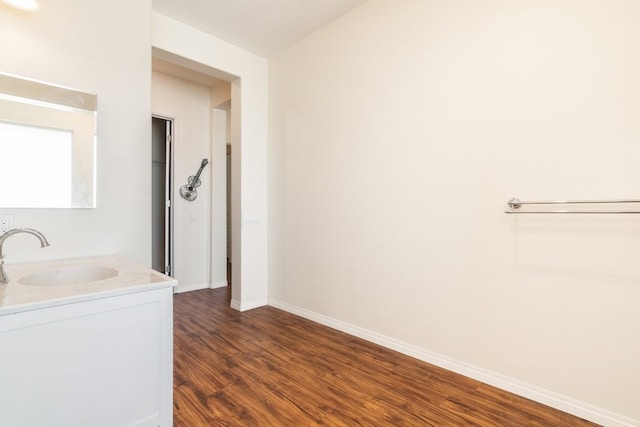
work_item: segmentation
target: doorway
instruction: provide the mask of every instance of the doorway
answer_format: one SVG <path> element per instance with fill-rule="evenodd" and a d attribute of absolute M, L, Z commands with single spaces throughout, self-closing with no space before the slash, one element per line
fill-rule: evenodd
<path fill-rule="evenodd" d="M 169 48 L 163 50 L 161 41 L 155 39 L 153 49 L 152 110 L 166 117 L 173 117 L 182 122 L 174 130 L 182 143 L 174 144 L 175 186 L 181 184 L 181 178 L 190 171 L 182 173 L 181 167 L 183 143 L 189 140 L 182 135 L 183 130 L 192 128 L 184 126 L 181 115 L 175 114 L 175 99 L 167 94 L 162 87 L 168 77 L 174 76 L 181 80 L 198 81 L 204 77 L 208 79 L 200 85 L 208 86 L 211 77 L 227 82 L 227 97 L 231 102 L 229 141 L 232 147 L 231 164 L 231 273 L 233 285 L 231 289 L 231 306 L 237 310 L 242 311 L 267 304 L 267 254 L 266 229 L 267 171 L 266 166 L 267 140 L 267 63 L 263 58 L 245 57 L 242 51 L 237 58 L 235 53 L 218 61 L 218 56 L 204 55 L 205 60 L 199 62 Z M 225 175 L 215 181 L 222 190 L 211 189 L 211 205 L 222 208 L 222 212 L 206 217 L 201 215 L 182 218 L 182 199 L 175 198 L 174 220 L 175 227 L 173 276 L 179 280 L 181 291 L 200 289 L 212 285 L 216 287 L 226 281 L 226 239 L 215 231 L 222 229 L 226 236 L 226 223 L 221 228 L 209 227 L 210 233 L 197 232 L 199 237 L 215 239 L 216 245 L 210 245 L 210 253 L 223 268 L 212 268 L 211 262 L 187 258 L 196 268 L 182 266 L 181 257 L 186 251 L 181 250 L 182 227 L 208 219 L 213 223 L 226 218 Z M 209 173 L 214 174 L 224 169 L 226 153 L 223 145 L 221 154 L 211 153 L 212 164 Z M 204 282 L 201 268 L 203 264 L 208 270 L 209 283 Z M 208 247 L 195 252 L 199 255 L 207 254 Z M 215 110 L 220 104 L 212 99 L 211 105 Z M 243 222 L 243 206 L 248 210 L 245 215 L 247 222 Z M 221 162 L 216 168 L 215 160 Z M 224 274 L 217 279 L 218 272 Z"/>
<path fill-rule="evenodd" d="M 152 252 L 152 269 L 170 276 L 174 276 L 173 265 L 173 213 L 172 209 L 173 167 L 173 119 L 156 116 L 152 116 Z"/>

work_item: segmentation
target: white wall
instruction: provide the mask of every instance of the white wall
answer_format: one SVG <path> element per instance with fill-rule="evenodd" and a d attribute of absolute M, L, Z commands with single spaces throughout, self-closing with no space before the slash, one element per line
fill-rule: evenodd
<path fill-rule="evenodd" d="M 640 121 L 640 54 L 640 3 L 633 1 L 487 1 L 372 0 L 270 60 L 269 173 L 269 302 L 546 402 L 605 423 L 640 423 L 640 309 L 640 216 L 507 216 L 503 212 L 510 196 L 526 199 L 606 199 L 639 196 Z"/>
<path fill-rule="evenodd" d="M 162 73 L 154 71 L 152 77 L 152 108 L 153 114 L 174 119 L 174 167 L 173 210 L 174 244 L 173 275 L 179 282 L 179 290 L 190 290 L 210 287 L 211 230 L 211 197 L 212 191 L 211 166 L 211 103 L 210 88 Z M 196 188 L 197 198 L 191 202 L 180 197 L 180 187 L 187 185 L 189 176 L 195 176 L 204 158 L 210 161 L 200 175 L 201 186 Z"/>
<path fill-rule="evenodd" d="M 266 180 L 267 168 L 267 92 L 268 64 L 266 59 L 238 48 L 212 36 L 157 13 L 152 13 L 152 45 L 162 59 L 206 73 L 215 72 L 225 75 L 217 76 L 232 82 L 231 95 L 233 113 L 231 117 L 233 155 L 232 176 L 233 185 L 232 210 L 233 222 L 232 307 L 243 310 L 266 304 L 267 296 L 267 224 L 266 220 L 267 198 Z"/>
<path fill-rule="evenodd" d="M 212 113 L 212 131 L 213 135 L 212 148 L 212 184 L 213 190 L 211 208 L 212 215 L 211 219 L 212 235 L 211 247 L 212 253 L 211 259 L 212 285 L 215 288 L 228 285 L 227 270 L 227 189 L 227 172 L 226 151 L 228 112 L 222 109 L 213 108 Z"/>
<path fill-rule="evenodd" d="M 212 281 L 212 287 L 216 288 L 228 285 L 227 268 L 228 255 L 227 244 L 227 206 L 228 202 L 227 195 L 227 145 L 230 141 L 231 88 L 231 83 L 221 81 L 211 87 L 212 119 L 212 195 L 212 216 L 211 220 L 212 232 L 212 255 L 211 259 Z"/>
<path fill-rule="evenodd" d="M 17 11 L 4 4 L 0 3 L 0 42 L 1 71 L 98 94 L 97 209 L 0 209 L 2 213 L 14 213 L 15 227 L 31 227 L 43 231 L 52 246 L 43 250 L 28 236 L 11 238 L 5 245 L 6 262 L 59 258 L 117 253 L 150 265 L 150 179 L 151 173 L 150 150 L 150 26 L 151 0 L 132 2 L 121 0 L 106 2 L 87 2 L 83 0 L 60 0 L 55 2 L 42 2 L 40 10 L 32 14 Z M 15 182 L 0 185 L 20 185 L 17 177 Z M 38 174 L 37 169 L 24 172 Z"/>

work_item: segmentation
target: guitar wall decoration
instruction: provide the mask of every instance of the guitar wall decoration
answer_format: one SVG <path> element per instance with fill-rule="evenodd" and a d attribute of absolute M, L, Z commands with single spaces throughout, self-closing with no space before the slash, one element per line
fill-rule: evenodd
<path fill-rule="evenodd" d="M 200 176 L 204 168 L 208 163 L 208 159 L 202 159 L 201 165 L 195 176 L 189 176 L 187 185 L 183 185 L 180 189 L 180 194 L 184 199 L 188 201 L 194 201 L 197 197 L 197 193 L 196 188 L 200 186 L 201 184 Z"/>

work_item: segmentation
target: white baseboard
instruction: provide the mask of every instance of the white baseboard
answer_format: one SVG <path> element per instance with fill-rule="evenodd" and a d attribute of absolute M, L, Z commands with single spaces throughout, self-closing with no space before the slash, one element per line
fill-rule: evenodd
<path fill-rule="evenodd" d="M 212 289 L 223 288 L 221 287 L 226 287 L 228 286 L 228 282 L 226 280 L 224 281 L 211 284 L 210 288 Z"/>
<path fill-rule="evenodd" d="M 180 293 L 198 290 L 207 289 L 215 289 L 228 286 L 228 281 L 222 281 L 224 282 L 219 282 L 211 284 L 206 283 L 202 284 L 182 285 L 178 285 L 175 290 L 175 293 Z"/>
<path fill-rule="evenodd" d="M 510 378 L 422 348 L 417 347 L 371 331 L 298 307 L 270 298 L 267 304 L 323 325 L 330 327 L 426 362 L 474 379 L 576 416 L 607 427 L 640 427 L 640 420 L 635 420 L 589 404 Z"/>
<path fill-rule="evenodd" d="M 230 303 L 231 308 L 242 312 L 243 311 L 247 311 L 256 308 L 268 305 L 266 301 L 262 300 L 260 301 L 256 301 L 241 303 L 236 300 L 232 299 Z"/>
<path fill-rule="evenodd" d="M 207 289 L 210 287 L 208 283 L 207 283 L 202 284 L 182 285 L 178 284 L 178 285 L 175 289 L 174 293 L 180 293 L 198 290 Z"/>

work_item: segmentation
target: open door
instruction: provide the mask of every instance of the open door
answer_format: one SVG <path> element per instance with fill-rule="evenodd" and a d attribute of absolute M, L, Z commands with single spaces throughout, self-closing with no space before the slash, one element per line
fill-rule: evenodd
<path fill-rule="evenodd" d="M 173 228 L 172 209 L 173 179 L 172 175 L 173 135 L 173 120 L 156 116 L 152 116 L 152 123 L 152 257 L 152 269 L 173 276 L 174 272 L 172 267 L 173 261 Z"/>

